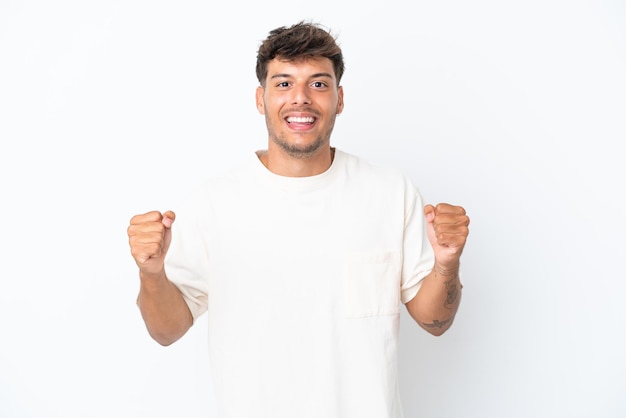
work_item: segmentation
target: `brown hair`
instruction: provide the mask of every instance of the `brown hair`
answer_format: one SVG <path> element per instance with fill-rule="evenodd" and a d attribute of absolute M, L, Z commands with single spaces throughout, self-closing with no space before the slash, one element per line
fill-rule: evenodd
<path fill-rule="evenodd" d="M 332 61 L 338 86 L 344 71 L 344 64 L 342 52 L 333 35 L 318 24 L 301 21 L 289 27 L 280 27 L 270 31 L 269 35 L 261 44 L 257 52 L 256 76 L 263 87 L 267 76 L 267 66 L 268 62 L 278 57 L 283 60 L 292 61 L 315 57 L 323 57 L 328 58 Z"/>

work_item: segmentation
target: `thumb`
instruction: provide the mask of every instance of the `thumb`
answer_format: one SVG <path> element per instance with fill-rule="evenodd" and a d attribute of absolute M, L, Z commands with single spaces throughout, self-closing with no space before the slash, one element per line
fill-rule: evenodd
<path fill-rule="evenodd" d="M 424 215 L 427 222 L 427 223 L 431 224 L 433 221 L 435 217 L 435 208 L 433 205 L 427 204 L 424 208 Z"/>
<path fill-rule="evenodd" d="M 168 211 L 163 214 L 162 223 L 165 227 L 164 237 L 163 238 L 163 248 L 162 248 L 164 255 L 168 250 L 169 249 L 172 237 L 171 228 L 174 222 L 176 217 L 175 213 L 171 211 Z"/>
<path fill-rule="evenodd" d="M 434 205 L 427 204 L 424 208 L 424 215 L 426 222 L 426 229 L 427 235 L 432 246 L 434 247 L 437 242 L 433 221 L 434 221 L 436 213 Z"/>
<path fill-rule="evenodd" d="M 176 216 L 174 212 L 172 211 L 166 211 L 163 215 L 162 222 L 164 226 L 168 229 L 171 228 L 172 225 L 175 220 Z"/>

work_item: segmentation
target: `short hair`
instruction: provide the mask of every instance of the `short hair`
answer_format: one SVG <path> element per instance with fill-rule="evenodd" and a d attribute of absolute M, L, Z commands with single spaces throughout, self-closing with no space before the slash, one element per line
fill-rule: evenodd
<path fill-rule="evenodd" d="M 332 61 L 338 86 L 345 68 L 342 52 L 336 41 L 335 37 L 327 30 L 315 23 L 301 21 L 289 27 L 283 26 L 270 31 L 268 36 L 261 44 L 257 52 L 256 75 L 260 84 L 264 87 L 266 79 L 268 62 L 278 57 L 283 60 L 292 61 L 316 57 L 325 57 Z"/>

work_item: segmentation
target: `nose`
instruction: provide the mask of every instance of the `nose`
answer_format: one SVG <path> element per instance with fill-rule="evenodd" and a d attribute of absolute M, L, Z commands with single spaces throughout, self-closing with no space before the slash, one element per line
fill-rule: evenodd
<path fill-rule="evenodd" d="M 300 105 L 311 104 L 311 97 L 309 93 L 308 86 L 304 85 L 296 85 L 292 90 L 291 104 L 296 105 Z"/>

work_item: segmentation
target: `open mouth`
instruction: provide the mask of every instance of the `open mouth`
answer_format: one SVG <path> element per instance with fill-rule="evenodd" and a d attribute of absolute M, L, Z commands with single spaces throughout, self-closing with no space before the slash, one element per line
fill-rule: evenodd
<path fill-rule="evenodd" d="M 312 124 L 315 122 L 315 118 L 310 116 L 308 117 L 298 117 L 292 116 L 286 118 L 287 123 L 292 124 Z"/>

